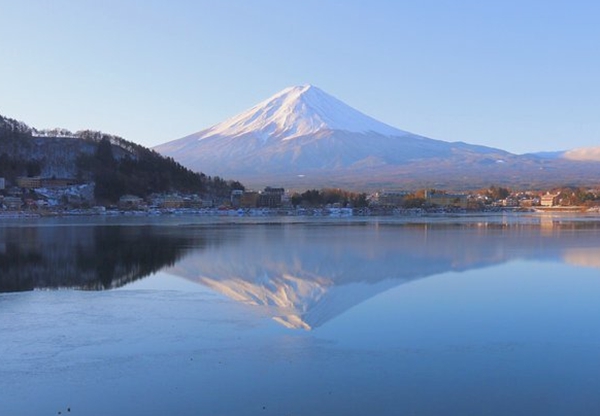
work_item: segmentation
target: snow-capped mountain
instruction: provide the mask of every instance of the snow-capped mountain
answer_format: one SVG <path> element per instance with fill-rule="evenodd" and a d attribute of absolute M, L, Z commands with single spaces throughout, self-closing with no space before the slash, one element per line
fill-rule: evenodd
<path fill-rule="evenodd" d="M 287 88 L 244 112 L 207 129 L 155 147 L 158 152 L 171 157 L 190 169 L 239 180 L 249 186 L 282 185 L 288 187 L 349 186 L 364 189 L 392 185 L 403 185 L 447 187 L 466 185 L 470 187 L 494 183 L 505 184 L 521 177 L 528 181 L 534 180 L 555 179 L 555 175 L 546 172 L 546 165 L 567 164 L 532 155 L 520 156 L 498 149 L 457 142 L 452 143 L 424 137 L 395 128 L 365 115 L 311 84 Z"/>
<path fill-rule="evenodd" d="M 193 136 L 200 140 L 215 136 L 240 137 L 246 135 L 257 136 L 265 140 L 274 139 L 286 141 L 299 137 L 318 133 L 324 130 L 339 130 L 360 133 L 371 133 L 389 136 L 403 136 L 409 133 L 394 128 L 363 114 L 312 85 L 305 85 L 287 88 L 239 115 L 234 117 Z"/>

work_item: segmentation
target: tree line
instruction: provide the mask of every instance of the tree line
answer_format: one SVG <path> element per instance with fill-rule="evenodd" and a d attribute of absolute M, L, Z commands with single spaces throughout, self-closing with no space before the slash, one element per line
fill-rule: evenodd
<path fill-rule="evenodd" d="M 78 175 L 80 180 L 91 180 L 95 182 L 95 199 L 100 202 L 116 202 L 121 195 L 132 194 L 142 197 L 155 193 L 177 192 L 199 194 L 207 194 L 217 197 L 227 198 L 233 189 L 244 189 L 243 185 L 236 181 L 228 181 L 216 176 L 212 177 L 201 173 L 194 172 L 184 167 L 170 158 L 165 157 L 152 150 L 114 136 L 104 135 L 99 136 L 94 132 L 86 132 L 82 137 L 96 141 L 99 138 L 95 152 L 91 155 L 81 154 L 78 159 Z M 116 155 L 117 150 L 122 154 Z"/>

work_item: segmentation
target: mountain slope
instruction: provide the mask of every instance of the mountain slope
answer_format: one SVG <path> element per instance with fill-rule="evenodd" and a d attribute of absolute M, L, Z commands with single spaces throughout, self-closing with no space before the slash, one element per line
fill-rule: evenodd
<path fill-rule="evenodd" d="M 164 157 L 154 151 L 116 136 L 87 130 L 74 133 L 64 129 L 38 130 L 18 121 L 0 115 L 0 176 L 6 179 L 7 186 L 14 186 L 19 176 L 40 176 L 44 178 L 56 178 L 71 179 L 78 182 L 95 182 L 96 198 L 103 202 L 115 202 L 122 195 L 130 193 L 140 196 L 145 196 L 155 192 L 174 192 L 203 193 L 225 197 L 229 196 L 232 185 L 241 185 L 193 172 L 174 161 Z"/>
<path fill-rule="evenodd" d="M 376 185 L 397 175 L 398 168 L 433 160 L 449 161 L 459 158 L 465 161 L 476 160 L 485 165 L 505 162 L 515 156 L 502 150 L 462 143 L 451 143 L 425 138 L 384 124 L 352 108 L 314 86 L 306 85 L 286 89 L 246 111 L 210 128 L 180 139 L 155 147 L 158 152 L 172 157 L 191 169 L 204 169 L 220 175 L 230 175 L 242 178 L 251 185 L 282 183 L 289 186 L 318 186 L 359 184 L 365 186 Z"/>
<path fill-rule="evenodd" d="M 266 139 L 290 140 L 294 138 L 316 133 L 323 130 L 342 130 L 360 133 L 373 133 L 388 136 L 402 136 L 410 134 L 394 128 L 363 114 L 314 86 L 309 85 L 287 88 L 239 115 L 215 126 L 198 135 L 199 139 L 215 136 L 240 136 L 250 134 Z"/>
<path fill-rule="evenodd" d="M 517 155 L 498 149 L 457 142 L 452 143 L 419 136 L 384 124 L 352 108 L 314 86 L 306 85 L 286 89 L 246 111 L 223 122 L 194 134 L 156 147 L 158 152 L 171 157 L 193 170 L 201 169 L 223 176 L 235 177 L 252 186 L 281 185 L 294 188 L 328 186 L 366 189 L 390 186 L 452 188 L 487 186 L 491 183 L 518 186 L 539 186 L 556 182 L 558 176 L 564 177 L 564 181 L 593 181 L 600 170 L 600 164 L 582 164 L 564 159 L 554 160 L 533 155 Z"/>

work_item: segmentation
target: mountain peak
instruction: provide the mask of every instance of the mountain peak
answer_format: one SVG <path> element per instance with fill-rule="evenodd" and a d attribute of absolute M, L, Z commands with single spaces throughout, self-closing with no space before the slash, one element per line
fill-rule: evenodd
<path fill-rule="evenodd" d="M 343 187 L 360 191 L 403 186 L 427 188 L 433 186 L 442 189 L 488 186 L 492 183 L 513 186 L 525 183 L 529 186 L 554 181 L 558 172 L 562 172 L 567 178 L 576 177 L 579 183 L 600 171 L 600 164 L 572 162 L 567 159 L 553 161 L 531 156 L 520 157 L 502 150 L 459 142 L 452 143 L 428 138 L 399 130 L 378 121 L 356 110 L 317 87 L 307 84 L 288 87 L 246 111 L 208 129 L 155 147 L 157 151 L 174 159 L 191 169 L 240 180 L 244 184 L 255 188 L 275 185 L 298 190 L 322 187 Z M 596 153 L 586 150 L 583 155 L 589 160 Z"/>
<path fill-rule="evenodd" d="M 239 137 L 253 136 L 265 141 L 272 139 L 284 141 L 325 131 L 336 130 L 357 133 L 372 133 L 388 136 L 403 136 L 407 133 L 380 122 L 356 110 L 312 84 L 306 84 L 286 88 L 246 111 L 208 129 L 195 134 L 198 140 L 216 136 Z"/>
<path fill-rule="evenodd" d="M 284 96 L 291 99 L 300 99 L 307 94 L 315 96 L 316 95 L 327 96 L 329 95 L 319 88 L 311 84 L 305 84 L 301 85 L 292 86 L 288 87 L 275 94 L 268 99 L 263 101 L 262 103 L 267 102 L 277 97 Z"/>
<path fill-rule="evenodd" d="M 312 89 L 314 90 L 318 90 L 322 92 L 319 88 L 311 84 L 303 84 L 301 85 L 291 86 L 284 89 L 277 94 L 274 95 L 276 95 L 289 92 L 295 92 L 302 93 L 307 92 L 307 91 Z"/>

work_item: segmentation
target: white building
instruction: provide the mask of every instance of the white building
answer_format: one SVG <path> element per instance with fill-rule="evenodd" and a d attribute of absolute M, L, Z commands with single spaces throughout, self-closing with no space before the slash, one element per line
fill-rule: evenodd
<path fill-rule="evenodd" d="M 547 193 L 541 197 L 540 205 L 543 206 L 550 207 L 558 205 L 559 201 L 558 201 L 560 193 L 554 194 L 552 194 L 548 192 L 549 193 Z"/>

